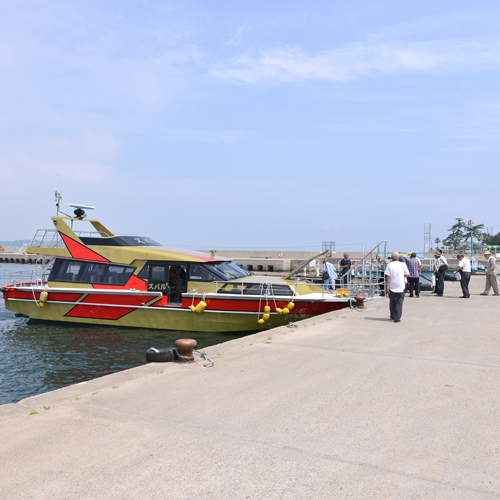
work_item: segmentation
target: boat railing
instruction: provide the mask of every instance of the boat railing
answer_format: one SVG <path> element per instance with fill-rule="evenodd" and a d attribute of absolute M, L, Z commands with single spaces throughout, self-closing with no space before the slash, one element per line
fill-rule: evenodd
<path fill-rule="evenodd" d="M 47 261 L 43 258 L 35 260 L 35 267 L 26 269 L 24 266 L 19 270 L 4 272 L 0 278 L 0 284 L 7 285 L 12 285 L 35 288 L 43 286 L 47 283 L 52 265 L 55 259 L 53 258 Z"/>
<path fill-rule="evenodd" d="M 31 247 L 44 248 L 64 248 L 65 246 L 64 242 L 59 233 L 56 229 L 38 229 L 30 244 Z M 102 231 L 74 231 L 75 235 L 79 237 L 109 237 L 109 235 Z M 141 237 L 141 235 L 134 234 L 134 235 L 123 234 L 115 234 L 115 236 L 137 236 Z"/>
<path fill-rule="evenodd" d="M 271 282 L 262 282 L 258 283 L 246 281 L 217 281 L 206 283 L 183 294 L 185 296 L 204 296 L 210 294 L 220 294 L 261 297 L 271 300 L 275 297 L 280 297 L 280 300 L 291 300 L 311 294 L 320 294 L 322 299 L 336 297 L 347 298 L 350 294 L 347 288 L 341 289 L 337 289 L 332 285 L 322 283 L 318 283 L 308 279 L 299 279 L 294 282 L 288 282 L 287 284 Z M 282 286 L 288 286 L 289 293 L 283 293 Z"/>
<path fill-rule="evenodd" d="M 63 241 L 58 231 L 54 229 L 38 229 L 30 244 L 31 247 L 56 248 L 60 248 L 65 246 Z"/>
<path fill-rule="evenodd" d="M 292 292 L 291 299 L 311 293 L 321 293 L 322 298 L 334 296 L 341 297 L 354 297 L 358 295 L 362 295 L 369 300 L 385 295 L 386 285 L 385 270 L 387 262 L 382 256 L 386 256 L 387 241 L 383 240 L 364 255 L 362 259 L 355 263 L 347 274 L 339 279 L 340 285 L 319 283 L 307 278 L 297 279 L 294 283 L 290 283 Z M 220 293 L 220 288 L 231 283 L 232 287 L 229 293 L 239 295 L 280 296 L 279 290 L 273 288 L 284 285 L 271 282 L 256 283 L 253 290 L 248 290 L 249 282 L 245 281 L 240 282 L 214 281 L 189 291 L 186 295 L 202 295 L 210 293 Z"/>
<path fill-rule="evenodd" d="M 79 237 L 83 236 L 84 237 L 109 237 L 109 236 L 106 232 L 102 231 L 74 231 L 75 234 Z"/>
<path fill-rule="evenodd" d="M 325 285 L 303 280 L 299 280 L 293 283 L 258 282 L 240 281 L 215 281 L 204 284 L 187 292 L 183 295 L 202 295 L 212 293 L 221 293 L 222 288 L 224 293 L 230 295 L 257 296 L 274 296 L 295 298 L 306 293 L 325 293 Z M 287 287 L 290 293 L 283 294 L 283 287 Z"/>

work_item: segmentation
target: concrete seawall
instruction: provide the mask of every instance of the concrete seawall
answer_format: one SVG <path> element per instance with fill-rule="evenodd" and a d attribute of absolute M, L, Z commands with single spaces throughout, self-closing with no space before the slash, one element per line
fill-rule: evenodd
<path fill-rule="evenodd" d="M 3 460 L 0 470 L 0 498 L 10 499 L 282 499 L 492 499 L 500 497 L 500 339 L 500 297 L 478 295 L 484 288 L 484 277 L 472 277 L 471 299 L 460 299 L 459 283 L 445 283 L 445 298 L 422 293 L 421 298 L 405 299 L 402 323 L 389 322 L 387 298 L 369 302 L 367 310 L 342 310 L 299 323 L 297 328 L 282 327 L 205 349 L 216 362 L 214 368 L 204 368 L 199 358 L 195 364 L 150 364 L 0 407 L 0 438 Z"/>
<path fill-rule="evenodd" d="M 34 254 L 27 254 L 25 249 L 16 249 L 6 248 L 5 251 L 0 251 L 0 263 L 6 263 L 29 264 L 34 264 L 38 262 L 44 261 L 44 263 L 49 261 L 50 257 L 42 255 Z"/>

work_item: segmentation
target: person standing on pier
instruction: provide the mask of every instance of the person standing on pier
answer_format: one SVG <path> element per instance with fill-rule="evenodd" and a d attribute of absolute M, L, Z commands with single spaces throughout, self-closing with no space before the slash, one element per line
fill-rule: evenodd
<path fill-rule="evenodd" d="M 337 275 L 335 266 L 331 263 L 325 258 L 323 262 L 322 271 L 322 275 L 324 286 L 325 291 L 330 291 L 330 283 L 333 283 L 333 290 L 335 290 L 335 281 L 338 277 Z"/>
<path fill-rule="evenodd" d="M 467 257 L 466 259 L 462 253 L 457 256 L 458 261 L 458 265 L 455 271 L 460 273 L 460 283 L 463 295 L 459 298 L 470 298 L 470 293 L 468 287 L 470 281 L 471 275 L 471 266 L 470 261 Z"/>
<path fill-rule="evenodd" d="M 394 252 L 391 257 L 392 261 L 387 266 L 385 272 L 387 283 L 387 291 L 389 295 L 390 319 L 396 322 L 400 322 L 401 320 L 406 284 L 404 279 L 410 275 L 407 265 L 399 261 L 401 256 L 398 252 Z"/>
<path fill-rule="evenodd" d="M 446 258 L 440 252 L 435 254 L 436 259 L 434 266 L 434 272 L 436 279 L 436 284 L 435 288 L 436 296 L 442 297 L 444 294 L 444 283 L 445 273 L 448 268 L 448 264 Z"/>
<path fill-rule="evenodd" d="M 340 262 L 340 268 L 343 278 L 343 282 L 345 286 L 349 281 L 349 274 L 351 267 L 352 264 L 350 259 L 349 258 L 349 253 L 343 253 L 344 257 Z"/>
<path fill-rule="evenodd" d="M 487 259 L 486 275 L 486 284 L 484 292 L 479 295 L 488 295 L 491 288 L 493 287 L 493 291 L 495 296 L 499 296 L 500 295 L 498 283 L 496 275 L 497 273 L 497 269 L 496 258 L 492 257 L 490 251 L 486 250 L 484 254 L 485 259 Z"/>
<path fill-rule="evenodd" d="M 410 276 L 408 279 L 409 285 L 409 297 L 413 297 L 415 292 L 415 297 L 419 298 L 420 294 L 420 282 L 421 270 L 422 268 L 420 259 L 417 257 L 414 251 L 410 256 L 406 263 L 409 270 Z"/>

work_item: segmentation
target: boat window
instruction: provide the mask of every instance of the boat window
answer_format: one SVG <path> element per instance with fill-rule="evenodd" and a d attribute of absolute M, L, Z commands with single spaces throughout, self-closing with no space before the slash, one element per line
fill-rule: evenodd
<path fill-rule="evenodd" d="M 189 280 L 206 281 L 210 282 L 219 280 L 223 277 L 218 273 L 213 273 L 209 268 L 213 266 L 208 266 L 205 264 L 195 264 L 191 263 L 189 267 Z"/>
<path fill-rule="evenodd" d="M 49 276 L 48 280 L 51 281 L 99 284 L 114 284 L 122 286 L 126 284 L 135 269 L 128 266 L 123 266 L 111 264 L 65 259 L 56 259 Z"/>
<path fill-rule="evenodd" d="M 106 269 L 106 265 L 99 263 L 87 263 L 84 267 L 80 276 L 79 277 L 78 281 L 82 282 L 99 283 L 101 280 Z"/>
<path fill-rule="evenodd" d="M 108 267 L 104 275 L 102 283 L 105 284 L 109 284 L 124 285 L 128 280 L 133 272 L 134 269 L 127 266 L 112 265 Z"/>
<path fill-rule="evenodd" d="M 148 280 L 149 278 L 149 272 L 150 264 L 148 263 L 146 263 L 140 271 L 137 276 L 142 279 Z"/>
<path fill-rule="evenodd" d="M 226 283 L 219 289 L 217 293 L 237 294 L 241 295 L 242 293 L 242 286 L 243 288 L 243 293 L 245 293 L 245 291 L 249 285 L 247 284 L 238 283 L 234 283 L 230 282 L 231 283 Z"/>
<path fill-rule="evenodd" d="M 239 278 L 252 275 L 252 273 L 244 269 L 237 264 L 233 262 L 223 262 L 216 264 L 211 265 L 216 268 L 219 272 L 223 274 L 226 279 L 232 279 Z"/>
<path fill-rule="evenodd" d="M 151 281 L 158 282 L 165 282 L 167 281 L 166 276 L 166 271 L 168 268 L 168 264 L 167 266 L 163 265 L 152 265 L 151 268 Z"/>
<path fill-rule="evenodd" d="M 80 235 L 81 241 L 86 245 L 110 246 L 127 247 L 152 246 L 162 246 L 158 242 L 150 238 L 141 236 L 128 236 L 98 237 L 88 237 Z"/>
<path fill-rule="evenodd" d="M 287 285 L 280 285 L 272 284 L 272 290 L 274 294 L 274 295 L 285 296 L 290 296 L 294 295 L 294 293 L 292 289 Z"/>
<path fill-rule="evenodd" d="M 70 260 L 56 259 L 56 262 L 52 269 L 48 279 L 53 281 L 57 281 L 74 282 L 78 281 L 78 276 L 82 267 L 87 263 L 80 261 L 74 261 Z"/>

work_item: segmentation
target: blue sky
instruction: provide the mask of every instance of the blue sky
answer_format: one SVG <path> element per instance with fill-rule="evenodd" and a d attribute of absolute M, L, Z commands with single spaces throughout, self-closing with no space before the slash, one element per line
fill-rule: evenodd
<path fill-rule="evenodd" d="M 268 1 L 240 2 L 218 1 L 1 1 L 0 25 L 0 191 L 2 214 L 0 240 L 30 238 L 37 227 L 50 227 L 56 181 L 64 202 L 96 205 L 93 215 L 117 232 L 146 234 L 166 244 L 196 248 L 320 248 L 322 240 L 333 240 L 346 249 L 356 250 L 363 241 L 366 249 L 387 238 L 391 249 L 422 251 L 424 224 L 432 223 L 432 236 L 443 238 L 458 216 L 500 231 L 496 210 L 499 179 L 500 89 L 500 7 L 497 2 L 431 1 L 412 2 Z"/>

